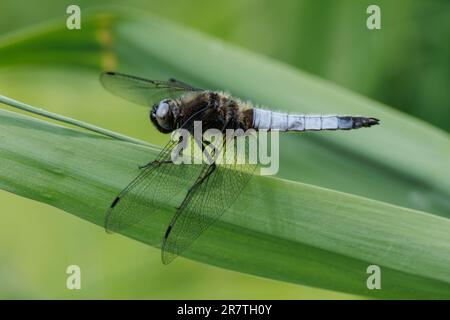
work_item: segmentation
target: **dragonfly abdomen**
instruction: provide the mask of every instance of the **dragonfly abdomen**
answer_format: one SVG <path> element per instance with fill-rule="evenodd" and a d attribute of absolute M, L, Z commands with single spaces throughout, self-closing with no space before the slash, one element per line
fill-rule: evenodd
<path fill-rule="evenodd" d="M 379 119 L 359 116 L 320 115 L 308 115 L 302 114 L 298 115 L 276 112 L 257 108 L 253 108 L 253 128 L 256 129 L 275 130 L 282 131 L 309 131 L 332 130 L 347 130 L 368 127 L 379 123 Z"/>

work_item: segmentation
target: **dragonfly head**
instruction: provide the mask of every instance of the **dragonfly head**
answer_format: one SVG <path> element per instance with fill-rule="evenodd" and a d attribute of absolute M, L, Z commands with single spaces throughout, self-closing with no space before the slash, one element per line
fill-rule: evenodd
<path fill-rule="evenodd" d="M 176 129 L 175 126 L 174 116 L 172 110 L 175 105 L 175 101 L 171 99 L 165 99 L 156 104 L 152 108 L 150 114 L 150 119 L 155 126 L 160 132 L 165 133 L 169 133 Z"/>

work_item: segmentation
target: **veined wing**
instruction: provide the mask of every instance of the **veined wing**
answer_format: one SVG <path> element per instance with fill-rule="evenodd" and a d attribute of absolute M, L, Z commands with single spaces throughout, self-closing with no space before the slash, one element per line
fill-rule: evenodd
<path fill-rule="evenodd" d="M 106 213 L 105 220 L 105 229 L 109 232 L 120 232 L 132 226 L 136 226 L 147 218 L 152 217 L 163 208 L 164 205 L 183 190 L 188 189 L 203 168 L 196 166 L 182 164 L 176 165 L 171 162 L 171 153 L 173 149 L 178 143 L 177 141 L 170 141 L 161 152 L 156 160 L 143 169 L 137 177 L 124 189 L 120 193 L 114 200 Z"/>
<path fill-rule="evenodd" d="M 154 161 L 144 168 L 136 178 L 124 189 L 120 193 L 114 200 L 105 215 L 105 229 L 110 232 L 119 232 L 137 224 L 152 216 L 157 212 L 170 200 L 183 190 L 187 190 L 208 164 L 189 165 L 191 164 L 174 164 L 172 161 L 172 153 L 180 141 L 170 140 Z M 193 115 L 180 127 L 185 128 L 190 128 L 194 121 L 198 120 L 202 113 L 207 108 L 204 108 Z M 190 136 L 189 139 L 194 140 Z M 191 144 L 195 142 L 190 141 Z"/>
<path fill-rule="evenodd" d="M 166 231 L 163 241 L 162 250 L 162 260 L 165 265 L 169 263 L 191 245 L 194 240 L 213 223 L 234 203 L 253 174 L 256 168 L 256 164 L 240 164 L 236 161 L 237 155 L 233 155 L 234 161 L 229 164 L 212 164 L 202 170 L 194 185 L 189 191 L 187 195 L 178 209 Z M 248 145 L 246 148 L 246 156 L 248 160 Z M 225 145 L 221 150 L 226 150 Z M 244 137 L 234 138 L 239 139 Z"/>
<path fill-rule="evenodd" d="M 124 74 L 113 72 L 105 72 L 100 75 L 100 80 L 105 89 L 116 95 L 129 101 L 149 107 L 157 103 L 165 98 L 176 98 L 186 92 L 193 91 L 202 91 L 202 90 L 180 81 L 173 79 L 166 81 L 151 80 Z"/>

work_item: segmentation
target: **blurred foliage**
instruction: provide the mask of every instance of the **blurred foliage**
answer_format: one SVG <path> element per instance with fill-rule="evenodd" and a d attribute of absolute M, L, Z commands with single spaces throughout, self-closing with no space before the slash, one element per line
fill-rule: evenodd
<path fill-rule="evenodd" d="M 351 0 L 286 0 L 281 3 L 268 0 L 230 1 L 215 2 L 204 0 L 187 1 L 177 0 L 164 2 L 160 1 L 128 0 L 126 5 L 155 13 L 256 52 L 262 53 L 319 76 L 423 119 L 450 132 L 450 71 L 450 2 L 446 0 L 425 1 L 421 0 L 365 0 L 356 2 Z M 65 10 L 71 1 L 40 1 L 38 5 L 31 5 L 25 0 L 1 0 L 0 9 L 5 13 L 0 21 L 0 33 L 45 21 L 52 16 L 64 22 Z M 382 30 L 372 32 L 366 28 L 366 9 L 369 4 L 378 4 L 382 11 Z M 121 0 L 102 0 L 98 1 L 80 0 L 76 2 L 83 8 L 103 5 L 125 5 Z"/>
<path fill-rule="evenodd" d="M 271 1 L 229 1 L 225 2 L 197 1 L 155 1 L 129 0 L 125 5 L 155 13 L 238 45 L 275 58 L 419 117 L 446 130 L 450 129 L 449 66 L 450 11 L 448 1 L 400 0 L 396 1 L 286 1 L 281 4 Z M 270 281 L 208 267 L 184 260 L 164 269 L 159 263 L 159 252 L 124 239 L 107 237 L 100 228 L 81 222 L 71 216 L 58 214 L 58 210 L 1 192 L 3 221 L 0 233 L 1 241 L 4 245 L 0 255 L 0 281 L 4 297 L 46 297 L 213 298 L 334 298 L 347 296 L 325 291 Z M 145 113 L 140 110 L 123 108 L 128 105 L 104 94 L 87 70 L 98 62 L 91 52 L 99 43 L 107 47 L 109 40 L 100 34 L 100 42 L 84 43 L 84 52 L 80 52 L 85 70 L 80 70 L 80 64 L 70 66 L 71 56 L 55 54 L 47 61 L 54 67 L 29 67 L 29 53 L 22 58 L 19 52 L 14 54 L 15 66 L 0 69 L 1 93 L 86 121 L 117 129 L 130 135 L 144 138 L 150 133 L 147 122 L 139 121 Z M 32 33 L 35 24 L 59 21 L 64 25 L 66 17 L 65 10 L 71 1 L 40 1 L 39 6 L 23 0 L 1 0 L 0 9 L 4 13 L 0 22 L 0 36 L 29 26 Z M 361 194 L 372 194 L 389 198 L 390 202 L 442 213 L 449 212 L 448 201 L 427 191 L 427 186 L 420 185 L 404 194 L 390 185 L 386 185 L 387 190 L 375 189 L 361 190 L 360 186 L 337 176 L 333 183 L 324 181 L 321 185 Z M 64 286 L 66 274 L 61 271 L 73 261 L 81 264 L 90 280 L 94 278 L 98 286 L 77 292 L 68 292 Z M 390 183 L 388 178 L 370 172 L 374 165 L 361 160 L 359 168 L 349 166 L 333 154 L 329 156 L 330 171 L 351 170 L 364 181 L 377 177 L 379 183 Z M 365 26 L 366 8 L 369 3 L 381 5 L 383 30 L 370 32 Z M 311 183 L 323 179 L 311 162 L 300 164 L 305 171 L 292 178 Z M 104 4 L 108 8 L 123 1 L 83 1 L 76 1 L 83 9 Z M 63 49 L 72 44 L 77 35 L 59 44 L 50 41 L 48 45 L 53 53 L 56 45 Z M 304 142 L 307 150 L 324 148 L 313 143 Z M 166 138 L 157 135 L 151 141 L 162 143 Z M 210 282 L 215 282 L 220 289 L 210 292 Z M 131 62 L 140 54 L 138 50 L 128 58 Z M 159 61 L 147 61 L 151 70 Z M 140 65 L 136 63 L 133 70 L 140 71 Z M 28 52 L 33 52 L 33 47 L 27 47 Z M 285 163 L 292 157 L 284 156 Z"/>

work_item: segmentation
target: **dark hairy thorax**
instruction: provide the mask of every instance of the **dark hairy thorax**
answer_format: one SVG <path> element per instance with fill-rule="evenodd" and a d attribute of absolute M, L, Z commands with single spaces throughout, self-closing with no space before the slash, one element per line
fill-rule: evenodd
<path fill-rule="evenodd" d="M 193 130 L 193 121 L 202 121 L 202 130 L 205 131 L 209 129 L 217 129 L 221 131 L 228 129 L 239 129 L 246 130 L 252 127 L 253 119 L 253 109 L 247 104 L 225 93 L 206 91 L 187 94 L 179 99 L 180 112 L 176 119 L 178 128 L 187 121 L 191 124 L 185 128 L 189 130 Z"/>

